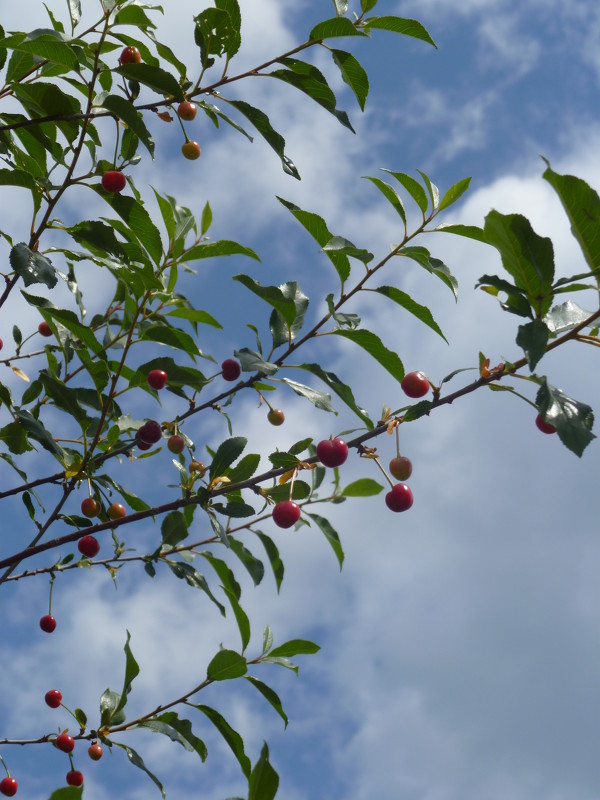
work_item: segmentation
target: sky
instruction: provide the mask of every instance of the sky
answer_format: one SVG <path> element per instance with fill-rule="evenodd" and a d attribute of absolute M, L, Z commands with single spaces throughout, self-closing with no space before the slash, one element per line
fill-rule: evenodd
<path fill-rule="evenodd" d="M 234 683 L 211 687 L 197 700 L 217 708 L 242 735 L 254 763 L 265 739 L 281 781 L 278 797 L 288 800 L 540 800 L 597 799 L 600 703 L 598 447 L 594 441 L 581 459 L 535 428 L 533 408 L 512 395 L 481 390 L 400 429 L 400 450 L 413 461 L 414 507 L 400 516 L 387 511 L 381 496 L 321 508 L 343 540 L 343 571 L 315 526 L 284 533 L 267 520 L 262 529 L 276 540 L 287 569 L 279 596 L 270 575 L 257 588 L 236 568 L 253 633 L 249 653 L 260 649 L 264 624 L 272 625 L 276 644 L 294 638 L 312 639 L 322 647 L 318 655 L 298 657 L 299 675 L 267 665 L 253 674 L 275 687 L 290 719 L 288 728 L 256 692 Z M 219 361 L 254 343 L 246 322 L 257 322 L 265 331 L 269 315 L 232 276 L 242 271 L 269 285 L 294 279 L 311 298 L 310 313 L 317 319 L 336 277 L 313 241 L 275 199 L 276 194 L 324 217 L 330 230 L 381 256 L 401 237 L 396 215 L 364 177 L 385 168 L 413 174 L 423 169 L 442 190 L 469 175 L 472 188 L 443 221 L 481 225 L 489 209 L 526 214 L 537 232 L 553 239 L 558 273 L 571 274 L 583 265 L 559 201 L 541 177 L 546 156 L 556 171 L 580 176 L 600 188 L 599 52 L 600 10 L 594 0 L 566 4 L 548 0 L 380 1 L 376 12 L 418 18 L 439 47 L 376 31 L 371 42 L 345 43 L 369 72 L 371 88 L 364 115 L 323 52 L 315 55 L 355 126 L 356 137 L 320 108 L 268 81 L 242 82 L 223 95 L 260 105 L 283 136 L 303 181 L 289 178 L 268 146 L 197 118 L 192 129 L 204 152 L 193 165 L 180 158 L 178 128 L 150 120 L 157 145 L 153 163 L 145 156 L 135 172 L 136 183 L 171 193 L 199 215 L 208 200 L 214 213 L 212 237 L 236 239 L 260 252 L 261 264 L 227 258 L 185 277 L 184 289 L 224 324 L 224 331 L 199 343 Z M 141 670 L 129 699 L 130 718 L 200 682 L 218 646 L 240 647 L 234 621 L 222 618 L 204 595 L 161 573 L 153 581 L 136 568 L 121 571 L 116 592 L 108 575 L 98 570 L 73 571 L 56 582 L 52 608 L 59 624 L 51 638 L 39 633 L 37 621 L 47 603 L 47 578 L 24 579 L 4 586 L 0 736 L 34 737 L 69 723 L 42 702 L 48 688 L 61 688 L 66 705 L 82 707 L 92 721 L 101 691 L 122 686 L 126 627 Z M 515 318 L 503 313 L 494 299 L 473 288 L 480 275 L 502 270 L 496 250 L 439 232 L 422 242 L 449 266 L 460 284 L 457 304 L 446 287 L 414 265 L 391 263 L 385 278 L 430 308 L 450 344 L 393 305 L 362 298 L 351 308 L 399 354 L 407 370 L 422 370 L 436 382 L 455 369 L 477 366 L 479 351 L 495 362 L 518 358 Z M 127 739 L 164 783 L 168 798 L 214 800 L 244 795 L 244 782 L 233 756 L 206 722 L 193 725 L 210 750 L 206 764 L 165 738 L 141 731 Z M 316 440 L 356 427 L 358 421 L 339 404 L 336 418 L 283 391 L 276 395 L 287 422 L 274 430 L 253 397 L 238 395 L 231 413 L 235 434 L 249 436 L 248 452 L 268 453 L 310 435 Z M 332 3 L 240 0 L 244 26 L 238 69 L 246 70 L 301 42 L 315 22 L 333 13 Z M 383 407 L 405 404 L 397 383 L 361 353 L 329 337 L 305 353 L 353 385 L 357 400 L 375 419 Z M 76 752 L 89 799 L 159 797 L 156 788 L 118 752 L 95 764 Z M 570 344 L 545 357 L 538 370 L 564 391 L 598 409 L 600 382 L 592 350 Z M 31 748 L 0 748 L 25 797 L 42 800 L 63 781 L 67 759 L 38 745 Z M 115 474 L 145 496 L 173 497 L 174 470 L 165 451 L 144 472 L 123 461 Z M 159 30 L 189 65 L 195 58 L 192 18 L 199 8 L 187 0 L 171 0 Z M 45 26 L 43 4 L 30 0 L 1 13 L 6 30 Z M 218 444 L 227 434 L 221 420 L 203 418 L 185 429 L 201 446 Z M 107 301 L 112 287 L 91 270 L 79 278 L 90 306 Z M 159 528 L 146 524 L 123 529 L 128 546 L 149 549 L 159 542 Z M 3 209 L 2 228 L 28 236 L 17 190 Z M 3 321 L 5 349 L 12 324 L 38 326 L 28 305 L 14 300 Z M 29 538 L 28 517 L 15 502 L 3 524 L 4 541 L 13 533 Z M 379 479 L 374 467 L 352 455 L 342 469 L 342 486 L 362 476 Z M 87 193 L 66 198 L 58 213 L 64 219 L 80 212 L 82 199 L 97 213 Z M 393 436 L 375 442 L 384 463 L 395 454 Z M 158 413 L 145 396 L 135 410 L 140 416 Z M 13 486 L 15 475 L 0 463 L 1 484 Z M 177 414 L 175 398 L 165 398 L 160 414 Z M 468 371 L 451 380 L 449 391 L 471 381 Z M 594 298 L 581 292 L 574 301 L 593 309 Z M 531 400 L 536 393 L 523 381 L 514 382 Z"/>

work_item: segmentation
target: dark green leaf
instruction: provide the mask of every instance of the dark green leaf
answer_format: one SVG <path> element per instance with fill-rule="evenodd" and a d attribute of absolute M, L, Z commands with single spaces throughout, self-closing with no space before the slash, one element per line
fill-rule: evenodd
<path fill-rule="evenodd" d="M 255 686 L 259 692 L 263 695 L 284 721 L 286 729 L 289 721 L 283 709 L 280 698 L 274 690 L 270 687 L 254 677 L 250 676 L 245 676 L 245 679 Z"/>
<path fill-rule="evenodd" d="M 225 617 L 225 608 L 215 597 L 211 591 L 205 578 L 199 573 L 189 564 L 182 562 L 167 562 L 170 569 L 178 578 L 183 579 L 192 587 L 200 589 L 205 592 L 212 602 L 218 607 L 221 614 Z"/>
<path fill-rule="evenodd" d="M 258 559 L 238 540 L 230 536 L 229 541 L 231 550 L 236 554 L 249 573 L 255 586 L 261 583 L 264 576 L 264 564 Z"/>
<path fill-rule="evenodd" d="M 137 752 L 130 747 L 121 743 L 112 740 L 113 745 L 121 748 L 125 751 L 130 762 L 137 767 L 145 772 L 157 786 L 163 798 L 167 797 L 166 796 L 162 783 L 158 779 L 146 766 Z"/>
<path fill-rule="evenodd" d="M 290 379 L 282 378 L 281 380 L 291 388 L 297 394 L 309 400 L 316 408 L 337 414 L 337 412 L 331 404 L 331 396 L 328 394 Z"/>
<path fill-rule="evenodd" d="M 285 153 L 285 139 L 276 131 L 272 127 L 268 117 L 263 111 L 252 106 L 244 101 L 228 101 L 233 106 L 249 120 L 282 160 L 282 165 L 286 173 L 291 175 L 296 178 L 300 179 L 299 173 L 295 169 L 286 168 L 287 164 Z"/>
<path fill-rule="evenodd" d="M 260 757 L 252 771 L 249 782 L 249 789 L 248 800 L 273 800 L 277 792 L 279 784 L 279 777 L 277 773 L 270 764 L 268 747 L 265 741 L 262 749 Z"/>
<path fill-rule="evenodd" d="M 130 101 L 118 95 L 111 94 L 102 99 L 102 108 L 111 112 L 129 127 L 146 147 L 152 157 L 154 154 L 154 141 L 144 123 L 142 115 L 136 110 Z M 134 66 L 143 66 L 154 71 L 157 68 L 139 64 Z"/>
<path fill-rule="evenodd" d="M 0 169 L 0 185 L 9 185 L 18 186 L 32 190 L 32 191 L 36 189 L 36 183 L 32 175 L 28 171 L 16 168 L 14 169 Z"/>
<path fill-rule="evenodd" d="M 448 343 L 446 338 L 437 324 L 428 308 L 419 304 L 415 301 L 407 294 L 396 288 L 391 286 L 376 287 L 375 291 L 389 298 L 422 321 L 440 336 Z"/>
<path fill-rule="evenodd" d="M 308 38 L 312 41 L 318 41 L 330 38 L 349 36 L 366 36 L 363 32 L 357 29 L 348 17 L 336 17 L 318 23 L 311 31 Z"/>
<path fill-rule="evenodd" d="M 270 454 L 269 458 L 274 468 L 294 469 L 301 461 L 294 455 L 288 452 L 283 452 L 277 451 Z"/>
<path fill-rule="evenodd" d="M 340 236 L 335 236 L 322 247 L 325 252 L 333 252 L 355 258 L 366 264 L 370 262 L 373 258 L 373 254 L 364 249 L 358 248 L 350 241 Z"/>
<path fill-rule="evenodd" d="M 341 571 L 345 555 L 338 535 L 327 519 L 319 515 L 307 513 L 307 516 L 313 520 L 324 534 L 335 554 Z"/>
<path fill-rule="evenodd" d="M 383 171 L 387 172 L 395 177 L 407 191 L 419 207 L 425 217 L 429 204 L 426 193 L 420 183 L 413 177 L 402 172 L 395 172 L 391 170 L 385 169 Z"/>
<path fill-rule="evenodd" d="M 356 97 L 361 110 L 363 110 L 369 89 L 368 75 L 364 69 L 354 56 L 344 51 L 332 49 L 331 53 L 334 61 L 340 70 L 343 80 L 352 90 Z"/>
<path fill-rule="evenodd" d="M 207 678 L 214 681 L 230 680 L 241 677 L 247 673 L 247 663 L 244 657 L 232 650 L 223 649 L 216 654 L 209 664 L 207 670 Z"/>
<path fill-rule="evenodd" d="M 440 224 L 434 229 L 435 231 L 451 233 L 485 243 L 486 241 L 485 235 L 483 229 L 477 226 L 457 224 Z"/>
<path fill-rule="evenodd" d="M 243 372 L 257 372 L 263 375 L 273 375 L 278 371 L 279 367 L 275 364 L 269 362 L 265 362 L 260 354 L 248 348 L 243 348 L 234 351 L 234 355 L 240 362 Z"/>
<path fill-rule="evenodd" d="M 349 497 L 365 497 L 377 495 L 382 491 L 384 487 L 371 478 L 363 478 L 354 481 L 345 487 L 342 492 L 343 495 Z"/>
<path fill-rule="evenodd" d="M 222 476 L 231 465 L 242 453 L 247 443 L 247 439 L 243 437 L 233 437 L 226 440 L 218 447 L 209 470 L 211 478 Z"/>
<path fill-rule="evenodd" d="M 50 452 L 62 463 L 64 459 L 64 451 L 56 443 L 51 435 L 39 420 L 35 419 L 31 413 L 25 410 L 20 410 L 16 412 L 18 420 L 26 430 L 29 437 L 39 442 L 44 448 Z"/>
<path fill-rule="evenodd" d="M 12 248 L 10 252 L 9 258 L 12 269 L 22 278 L 26 287 L 35 283 L 41 283 L 52 289 L 56 286 L 57 279 L 54 267 L 49 259 L 41 254 L 33 251 L 25 243 L 19 243 Z"/>
<path fill-rule="evenodd" d="M 374 184 L 384 196 L 396 211 L 402 220 L 406 230 L 406 213 L 401 199 L 393 187 L 376 177 L 367 176 L 363 176 Z"/>
<path fill-rule="evenodd" d="M 191 721 L 184 719 L 179 719 L 177 712 L 168 711 L 163 713 L 158 716 L 147 719 L 138 724 L 137 727 L 144 728 L 168 736 L 171 740 L 180 744 L 186 750 L 190 752 L 196 752 L 204 763 L 207 756 L 207 750 L 203 741 L 194 735 L 192 731 Z"/>
<path fill-rule="evenodd" d="M 258 531 L 254 531 L 262 542 L 268 557 L 274 576 L 278 593 L 284 576 L 284 565 L 279 555 L 278 549 L 272 539 L 264 533 Z"/>
<path fill-rule="evenodd" d="M 287 324 L 291 326 L 297 316 L 296 304 L 293 298 L 285 295 L 281 288 L 274 286 L 264 286 L 259 282 L 248 276 L 243 274 L 237 274 L 233 279 L 243 284 L 247 288 L 274 308 L 282 315 Z"/>
<path fill-rule="evenodd" d="M 289 499 L 290 491 L 290 484 L 282 484 L 263 490 L 275 503 Z M 292 497 L 293 500 L 302 500 L 307 498 L 310 494 L 310 487 L 305 481 L 297 480 L 294 483 Z"/>
<path fill-rule="evenodd" d="M 360 329 L 352 331 L 340 330 L 333 331 L 333 334 L 349 340 L 360 346 L 385 368 L 399 383 L 405 375 L 403 364 L 396 353 L 387 349 L 383 344 L 377 335 L 367 330 Z"/>
<path fill-rule="evenodd" d="M 295 639 L 287 642 L 271 650 L 269 654 L 272 657 L 291 657 L 302 654 L 313 654 L 317 652 L 322 648 L 309 640 Z"/>
<path fill-rule="evenodd" d="M 224 240 L 220 240 L 215 242 L 202 243 L 190 248 L 183 253 L 180 260 L 185 262 L 203 259 L 235 255 L 243 255 L 254 259 L 260 261 L 259 256 L 250 248 L 244 246 L 234 241 Z"/>
<path fill-rule="evenodd" d="M 221 734 L 231 749 L 239 763 L 244 775 L 249 779 L 251 771 L 251 764 L 250 760 L 245 753 L 243 740 L 239 733 L 233 729 L 221 714 L 211 707 L 204 705 L 195 705 L 194 707 L 203 713 L 214 725 Z"/>
<path fill-rule="evenodd" d="M 533 371 L 545 352 L 550 332 L 546 324 L 542 320 L 536 319 L 523 325 L 519 326 L 516 341 L 517 345 L 523 349 L 527 358 L 530 371 Z"/>
<path fill-rule="evenodd" d="M 370 430 L 373 426 L 373 423 L 367 414 L 365 410 L 357 406 L 351 388 L 345 384 L 332 372 L 328 372 L 322 369 L 321 365 L 314 363 L 305 363 L 297 366 L 301 369 L 305 369 L 318 377 L 325 382 L 327 386 L 341 398 L 346 404 L 366 425 Z"/>
<path fill-rule="evenodd" d="M 393 16 L 379 16 L 377 17 L 371 17 L 364 20 L 366 30 L 376 29 L 380 29 L 408 36 L 422 40 L 432 45 L 437 49 L 437 46 L 427 31 L 422 24 L 415 20 Z"/>
<path fill-rule="evenodd" d="M 232 483 L 236 483 L 248 480 L 256 471 L 260 462 L 260 456 L 257 454 L 247 454 L 234 466 L 229 469 L 227 475 Z"/>
<path fill-rule="evenodd" d="M 594 416 L 592 408 L 586 404 L 574 400 L 555 387 L 547 383 L 545 377 L 536 396 L 536 403 L 544 420 L 555 427 L 561 440 L 566 447 L 580 457 L 589 443 L 596 437 L 591 431 L 594 420 Z"/>
<path fill-rule="evenodd" d="M 51 794 L 49 800 L 78 800 L 81 798 L 83 790 L 83 786 L 79 787 L 67 786 L 56 790 Z"/>
<path fill-rule="evenodd" d="M 161 526 L 162 545 L 175 546 L 188 536 L 188 529 L 184 515 L 179 511 L 174 511 L 165 516 Z"/>
<path fill-rule="evenodd" d="M 459 181 L 450 187 L 444 195 L 439 205 L 439 209 L 440 211 L 448 207 L 457 201 L 467 190 L 472 179 L 468 177 Z"/>
<path fill-rule="evenodd" d="M 128 63 L 118 67 L 115 72 L 124 76 L 125 78 L 136 81 L 151 88 L 167 97 L 172 97 L 179 101 L 185 100 L 185 97 L 182 88 L 178 80 L 170 73 L 161 68 L 145 63 Z"/>
<path fill-rule="evenodd" d="M 132 682 L 139 673 L 139 666 L 136 661 L 130 648 L 129 642 L 131 637 L 128 630 L 124 649 L 126 656 L 126 664 L 123 690 L 116 708 L 114 714 L 118 714 L 123 709 L 126 704 L 129 692 L 130 694 Z"/>

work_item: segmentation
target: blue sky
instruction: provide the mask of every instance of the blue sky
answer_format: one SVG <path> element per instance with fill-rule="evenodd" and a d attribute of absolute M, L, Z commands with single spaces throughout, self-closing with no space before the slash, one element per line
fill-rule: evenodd
<path fill-rule="evenodd" d="M 254 625 L 250 653 L 260 647 L 263 625 L 271 624 L 278 642 L 297 637 L 312 638 L 323 647 L 317 656 L 299 658 L 300 676 L 273 668 L 255 673 L 275 687 L 290 718 L 289 727 L 245 687 L 223 684 L 197 700 L 217 707 L 243 735 L 253 762 L 267 739 L 285 800 L 540 800 L 590 800 L 597 797 L 600 704 L 598 618 L 598 445 L 593 442 L 581 460 L 534 427 L 532 407 L 503 393 L 477 392 L 401 430 L 401 450 L 413 460 L 414 507 L 406 514 L 392 515 L 379 497 L 322 509 L 341 536 L 347 558 L 342 573 L 325 541 L 314 528 L 284 533 L 265 523 L 283 555 L 287 573 L 279 597 L 269 576 L 257 590 L 240 574 L 243 603 Z M 569 4 L 546 0 L 491 0 L 380 2 L 376 12 L 417 18 L 425 24 L 440 49 L 382 32 L 352 49 L 371 74 L 371 91 L 364 116 L 324 56 L 318 54 L 356 128 L 356 138 L 324 111 L 262 79 L 230 93 L 265 108 L 303 177 L 300 183 L 284 175 L 270 147 L 197 119 L 193 131 L 204 149 L 199 162 L 182 163 L 176 126 L 155 125 L 156 160 L 142 160 L 134 179 L 175 195 L 199 214 L 208 199 L 214 212 L 213 238 L 234 238 L 257 249 L 261 265 L 226 259 L 186 278 L 186 290 L 225 324 L 225 332 L 199 345 L 220 360 L 240 346 L 254 346 L 246 322 L 266 327 L 267 315 L 230 276 L 244 270 L 265 284 L 296 279 L 311 298 L 315 319 L 335 281 L 313 242 L 274 198 L 277 194 L 325 217 L 331 230 L 382 256 L 400 235 L 394 213 L 362 177 L 383 167 L 409 173 L 423 168 L 441 189 L 470 174 L 473 188 L 444 220 L 480 225 L 490 209 L 526 214 L 538 233 L 553 237 L 558 272 L 575 272 L 582 262 L 559 203 L 541 177 L 544 154 L 557 172 L 571 172 L 600 188 L 599 54 L 600 10 L 592 0 Z M 84 707 L 91 720 L 102 690 L 121 686 L 126 626 L 141 670 L 130 697 L 131 715 L 191 687 L 219 646 L 239 647 L 235 624 L 220 617 L 204 596 L 162 574 L 152 582 L 136 569 L 121 575 L 116 593 L 108 576 L 95 570 L 69 574 L 57 582 L 53 607 L 60 624 L 53 637 L 42 637 L 36 626 L 48 598 L 45 577 L 3 586 L 4 629 L 11 646 L 1 647 L 0 735 L 36 736 L 54 728 L 58 716 L 42 703 L 46 689 L 61 688 L 67 705 Z M 495 250 L 438 233 L 423 242 L 450 266 L 460 285 L 458 305 L 443 285 L 420 270 L 392 264 L 387 278 L 430 307 L 450 346 L 420 323 L 368 298 L 352 308 L 399 354 L 408 370 L 421 369 L 437 381 L 456 368 L 476 366 L 479 350 L 496 362 L 517 357 L 516 319 L 502 313 L 495 300 L 472 289 L 479 275 L 501 271 Z M 237 763 L 215 735 L 199 722 L 197 732 L 210 748 L 206 765 L 163 737 L 135 733 L 129 741 L 164 781 L 168 798 L 218 800 L 244 793 Z M 315 22 L 333 11 L 331 3 L 241 0 L 245 36 L 239 66 L 246 69 L 301 41 Z M 316 440 L 357 425 L 343 407 L 335 418 L 282 391 L 286 424 L 273 430 L 252 398 L 239 396 L 233 410 L 234 433 L 250 435 L 249 451 L 267 453 L 311 434 Z M 381 407 L 403 405 L 396 383 L 360 354 L 328 339 L 310 352 L 355 387 L 358 401 L 376 417 Z M 137 799 L 158 792 L 117 753 L 95 765 L 79 754 L 76 765 L 86 773 L 86 797 Z M 591 350 L 570 346 L 548 356 L 539 369 L 569 394 L 598 408 L 600 381 Z M 43 800 L 63 779 L 67 761 L 53 752 L 1 748 L 27 797 Z M 172 0 L 160 28 L 189 64 L 194 58 L 191 17 L 199 8 L 186 0 Z M 153 461 L 151 476 L 123 462 L 117 473 L 143 494 L 168 497 L 175 472 L 164 452 Z M 32 1 L 2 14 L 6 29 L 19 29 L 44 25 L 42 4 Z M 227 434 L 220 420 L 208 419 L 188 428 L 195 441 L 215 445 Z M 126 529 L 128 546 L 149 549 L 159 538 L 151 525 Z M 80 278 L 92 306 L 111 291 L 97 274 Z M 351 457 L 344 468 L 342 484 L 376 471 Z M 6 207 L 3 228 L 18 230 L 24 216 L 16 202 Z M 17 303 L 7 311 L 6 330 L 32 312 Z M 28 521 L 17 503 L 8 517 L 18 532 Z M 384 462 L 394 454 L 393 438 L 376 442 Z M 78 211 L 79 196 L 60 208 L 63 218 Z M 175 415 L 179 407 L 168 397 L 160 414 Z M 157 413 L 149 401 L 140 399 L 139 415 Z M 13 486 L 14 476 L 0 463 L 2 483 Z"/>

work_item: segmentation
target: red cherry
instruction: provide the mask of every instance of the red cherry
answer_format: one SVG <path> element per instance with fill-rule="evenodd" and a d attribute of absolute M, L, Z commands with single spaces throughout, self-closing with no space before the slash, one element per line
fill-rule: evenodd
<path fill-rule="evenodd" d="M 42 321 L 38 327 L 38 331 L 41 335 L 45 337 L 49 337 L 53 336 L 53 332 L 49 325 L 46 321 Z"/>
<path fill-rule="evenodd" d="M 60 706 L 62 699 L 62 695 L 59 690 L 53 689 L 46 692 L 45 697 L 45 701 L 47 705 L 51 708 L 57 708 Z"/>
<path fill-rule="evenodd" d="M 222 371 L 222 376 L 225 380 L 230 381 L 234 381 L 238 379 L 241 373 L 241 366 L 239 362 L 234 359 L 226 359 L 221 363 Z"/>
<path fill-rule="evenodd" d="M 279 409 L 271 409 L 268 413 L 267 418 L 270 423 L 275 426 L 279 426 L 283 424 L 285 420 L 285 416 L 283 411 Z"/>
<path fill-rule="evenodd" d="M 411 489 L 405 483 L 398 483 L 393 486 L 391 490 L 386 494 L 385 501 L 389 509 L 395 512 L 402 512 L 407 510 L 413 505 L 413 495 Z"/>
<path fill-rule="evenodd" d="M 195 117 L 197 112 L 197 108 L 195 104 L 189 101 L 185 101 L 180 103 L 177 110 L 179 117 L 185 121 L 192 121 Z"/>
<path fill-rule="evenodd" d="M 97 761 L 101 759 L 103 755 L 103 748 L 99 743 L 91 744 L 88 750 L 88 755 L 92 760 Z"/>
<path fill-rule="evenodd" d="M 140 441 L 137 442 L 138 449 L 144 451 L 151 449 L 152 445 L 151 443 L 144 442 L 140 440 Z"/>
<path fill-rule="evenodd" d="M 117 170 L 109 170 L 103 174 L 101 181 L 102 186 L 105 191 L 111 193 L 119 193 L 126 187 L 126 178 L 124 174 Z"/>
<path fill-rule="evenodd" d="M 412 463 L 407 457 L 399 456 L 391 459 L 389 466 L 390 473 L 399 481 L 404 481 L 408 479 L 412 473 Z"/>
<path fill-rule="evenodd" d="M 175 454 L 179 454 L 184 451 L 185 445 L 185 441 L 181 436 L 177 435 L 172 435 L 168 440 L 167 445 L 168 449 Z"/>
<path fill-rule="evenodd" d="M 61 733 L 56 737 L 55 742 L 56 747 L 60 750 L 66 753 L 69 753 L 73 751 L 75 743 L 73 737 L 72 737 L 66 733 Z"/>
<path fill-rule="evenodd" d="M 100 504 L 96 500 L 91 497 L 87 497 L 82 501 L 81 506 L 81 510 L 83 515 L 90 518 L 97 516 L 100 510 Z"/>
<path fill-rule="evenodd" d="M 318 458 L 325 467 L 338 467 L 346 461 L 348 454 L 348 445 L 341 439 L 335 438 L 321 441 L 316 448 Z"/>
<path fill-rule="evenodd" d="M 112 520 L 120 519 L 125 517 L 127 513 L 125 507 L 121 504 L 117 503 L 113 503 L 108 507 L 107 512 L 108 517 Z"/>
<path fill-rule="evenodd" d="M 274 508 L 272 514 L 273 520 L 279 527 L 286 528 L 292 527 L 297 522 L 300 517 L 301 513 L 300 507 L 294 502 L 289 500 L 277 503 Z"/>
<path fill-rule="evenodd" d="M 147 380 L 150 387 L 156 390 L 160 390 L 164 388 L 167 382 L 168 378 L 167 373 L 161 370 L 157 369 L 150 371 L 147 377 Z"/>
<path fill-rule="evenodd" d="M 401 387 L 407 396 L 413 398 L 420 398 L 427 394 L 430 388 L 430 385 L 428 380 L 424 374 L 420 372 L 412 372 L 405 375 L 401 382 Z"/>
<path fill-rule="evenodd" d="M 97 761 L 101 759 L 103 754 L 103 749 L 98 743 L 90 745 L 88 749 L 88 755 L 92 760 Z"/>
<path fill-rule="evenodd" d="M 3 342 L 0 338 L 0 350 L 1 350 L 3 346 Z"/>
<path fill-rule="evenodd" d="M 3 795 L 11 797 L 15 795 L 18 788 L 18 784 L 16 779 L 12 777 L 8 776 L 0 780 L 0 791 Z"/>
<path fill-rule="evenodd" d="M 550 423 L 546 422 L 540 414 L 538 414 L 535 421 L 537 427 L 541 431 L 546 434 L 552 434 L 556 432 L 555 426 Z"/>
<path fill-rule="evenodd" d="M 119 58 L 119 64 L 137 63 L 141 63 L 141 54 L 138 48 L 133 46 L 128 46 L 123 49 Z"/>
<path fill-rule="evenodd" d="M 93 558 L 98 554 L 100 547 L 98 540 L 93 535 L 87 535 L 78 540 L 78 549 L 86 558 Z"/>
<path fill-rule="evenodd" d="M 40 627 L 43 631 L 47 633 L 51 633 L 55 630 L 56 626 L 56 621 L 54 617 L 50 615 L 44 615 L 39 622 Z"/>
<path fill-rule="evenodd" d="M 66 777 L 66 781 L 69 786 L 76 786 L 78 787 L 83 785 L 83 775 L 80 771 L 76 770 L 72 770 L 67 773 Z"/>
<path fill-rule="evenodd" d="M 201 148 L 199 144 L 194 141 L 188 140 L 181 146 L 181 150 L 184 157 L 189 160 L 195 160 L 199 158 L 201 154 Z"/>
<path fill-rule="evenodd" d="M 160 423 L 154 420 L 147 420 L 139 429 L 136 435 L 137 439 L 148 444 L 156 444 L 162 437 L 162 429 Z"/>

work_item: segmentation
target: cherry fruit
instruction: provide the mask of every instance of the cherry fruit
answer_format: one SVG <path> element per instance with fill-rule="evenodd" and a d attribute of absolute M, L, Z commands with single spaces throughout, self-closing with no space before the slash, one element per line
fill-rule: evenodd
<path fill-rule="evenodd" d="M 182 453 L 185 447 L 185 441 L 181 436 L 177 435 L 173 435 L 169 437 L 167 442 L 167 446 L 170 451 L 175 454 L 179 454 Z"/>
<path fill-rule="evenodd" d="M 88 755 L 92 760 L 97 761 L 101 759 L 103 754 L 103 749 L 98 743 L 90 745 L 88 749 Z"/>
<path fill-rule="evenodd" d="M 241 373 L 241 366 L 239 362 L 234 359 L 227 359 L 222 362 L 221 366 L 222 370 L 222 377 L 226 380 L 231 382 L 237 380 Z"/>
<path fill-rule="evenodd" d="M 197 112 L 197 108 L 195 104 L 189 101 L 184 101 L 179 104 L 177 111 L 179 117 L 185 121 L 192 121 L 195 117 Z"/>
<path fill-rule="evenodd" d="M 93 558 L 98 554 L 100 547 L 98 540 L 93 535 L 87 535 L 78 540 L 78 549 L 86 558 Z"/>
<path fill-rule="evenodd" d="M 43 616 L 40 620 L 39 623 L 41 630 L 47 633 L 52 633 L 55 629 L 57 624 L 55 618 L 51 615 L 48 614 Z"/>
<path fill-rule="evenodd" d="M 0 350 L 1 350 L 3 346 L 3 342 L 0 338 Z"/>
<path fill-rule="evenodd" d="M 100 510 L 100 504 L 95 499 L 91 497 L 87 497 L 82 501 L 81 506 L 81 511 L 84 516 L 91 518 L 97 516 Z"/>
<path fill-rule="evenodd" d="M 60 706 L 62 699 L 62 695 L 59 690 L 53 689 L 46 692 L 45 697 L 45 701 L 47 705 L 51 708 L 57 708 Z"/>
<path fill-rule="evenodd" d="M 541 431 L 546 434 L 552 434 L 556 432 L 555 426 L 550 423 L 546 422 L 540 414 L 538 414 L 535 421 L 537 427 Z"/>
<path fill-rule="evenodd" d="M 348 454 L 348 446 L 342 439 L 336 438 L 321 441 L 316 448 L 317 455 L 322 464 L 327 467 L 338 467 L 346 461 Z"/>
<path fill-rule="evenodd" d="M 152 445 L 151 443 L 144 442 L 140 440 L 137 443 L 138 449 L 144 451 L 151 449 Z"/>
<path fill-rule="evenodd" d="M 424 374 L 420 372 L 412 372 L 405 375 L 401 382 L 401 387 L 407 396 L 413 398 L 420 398 L 426 395 L 430 389 L 430 385 L 428 380 Z"/>
<path fill-rule="evenodd" d="M 201 149 L 200 144 L 194 141 L 188 140 L 181 146 L 181 150 L 184 157 L 189 160 L 195 160 L 199 158 L 201 154 Z"/>
<path fill-rule="evenodd" d="M 55 744 L 58 749 L 66 753 L 69 753 L 73 751 L 75 742 L 73 738 L 65 732 L 58 735 L 55 740 Z"/>
<path fill-rule="evenodd" d="M 67 773 L 66 777 L 66 781 L 69 786 L 74 786 L 78 787 L 83 785 L 83 775 L 80 771 L 76 770 L 72 770 Z"/>
<path fill-rule="evenodd" d="M 120 519 L 125 517 L 127 513 L 125 507 L 121 504 L 117 503 L 113 503 L 108 507 L 107 512 L 108 517 L 112 520 Z"/>
<path fill-rule="evenodd" d="M 283 411 L 279 409 L 272 409 L 268 412 L 267 417 L 268 421 L 274 426 L 279 426 L 283 424 L 285 420 L 285 416 Z"/>
<path fill-rule="evenodd" d="M 162 437 L 162 429 L 160 423 L 154 420 L 148 420 L 138 429 L 136 436 L 141 441 L 151 445 L 157 443 Z"/>
<path fill-rule="evenodd" d="M 53 332 L 49 325 L 46 321 L 42 321 L 38 327 L 38 331 L 41 335 L 45 337 L 49 337 L 53 336 Z"/>
<path fill-rule="evenodd" d="M 391 459 L 389 466 L 390 473 L 399 481 L 404 481 L 408 479 L 412 473 L 412 463 L 407 457 L 399 456 Z"/>
<path fill-rule="evenodd" d="M 413 495 L 411 489 L 405 483 L 399 483 L 394 485 L 390 491 L 386 494 L 385 501 L 388 508 L 395 512 L 402 512 L 408 510 L 413 504 Z"/>
<path fill-rule="evenodd" d="M 147 378 L 148 383 L 151 388 L 156 390 L 160 390 L 164 388 L 167 382 L 168 378 L 167 373 L 162 370 L 156 369 L 149 372 Z"/>
<path fill-rule="evenodd" d="M 0 791 L 3 795 L 11 797 L 15 795 L 18 788 L 18 784 L 16 779 L 12 777 L 8 776 L 0 780 Z"/>
<path fill-rule="evenodd" d="M 119 63 L 123 65 L 131 63 L 141 63 L 141 54 L 138 48 L 133 46 L 128 46 L 123 49 L 119 58 Z"/>
<path fill-rule="evenodd" d="M 273 520 L 279 527 L 286 528 L 290 528 L 299 520 L 301 513 L 300 507 L 294 502 L 289 500 L 277 503 L 274 508 L 272 514 Z"/>
<path fill-rule="evenodd" d="M 104 190 L 110 193 L 119 193 L 126 187 L 126 177 L 121 171 L 115 170 L 109 170 L 102 175 L 101 183 Z"/>

